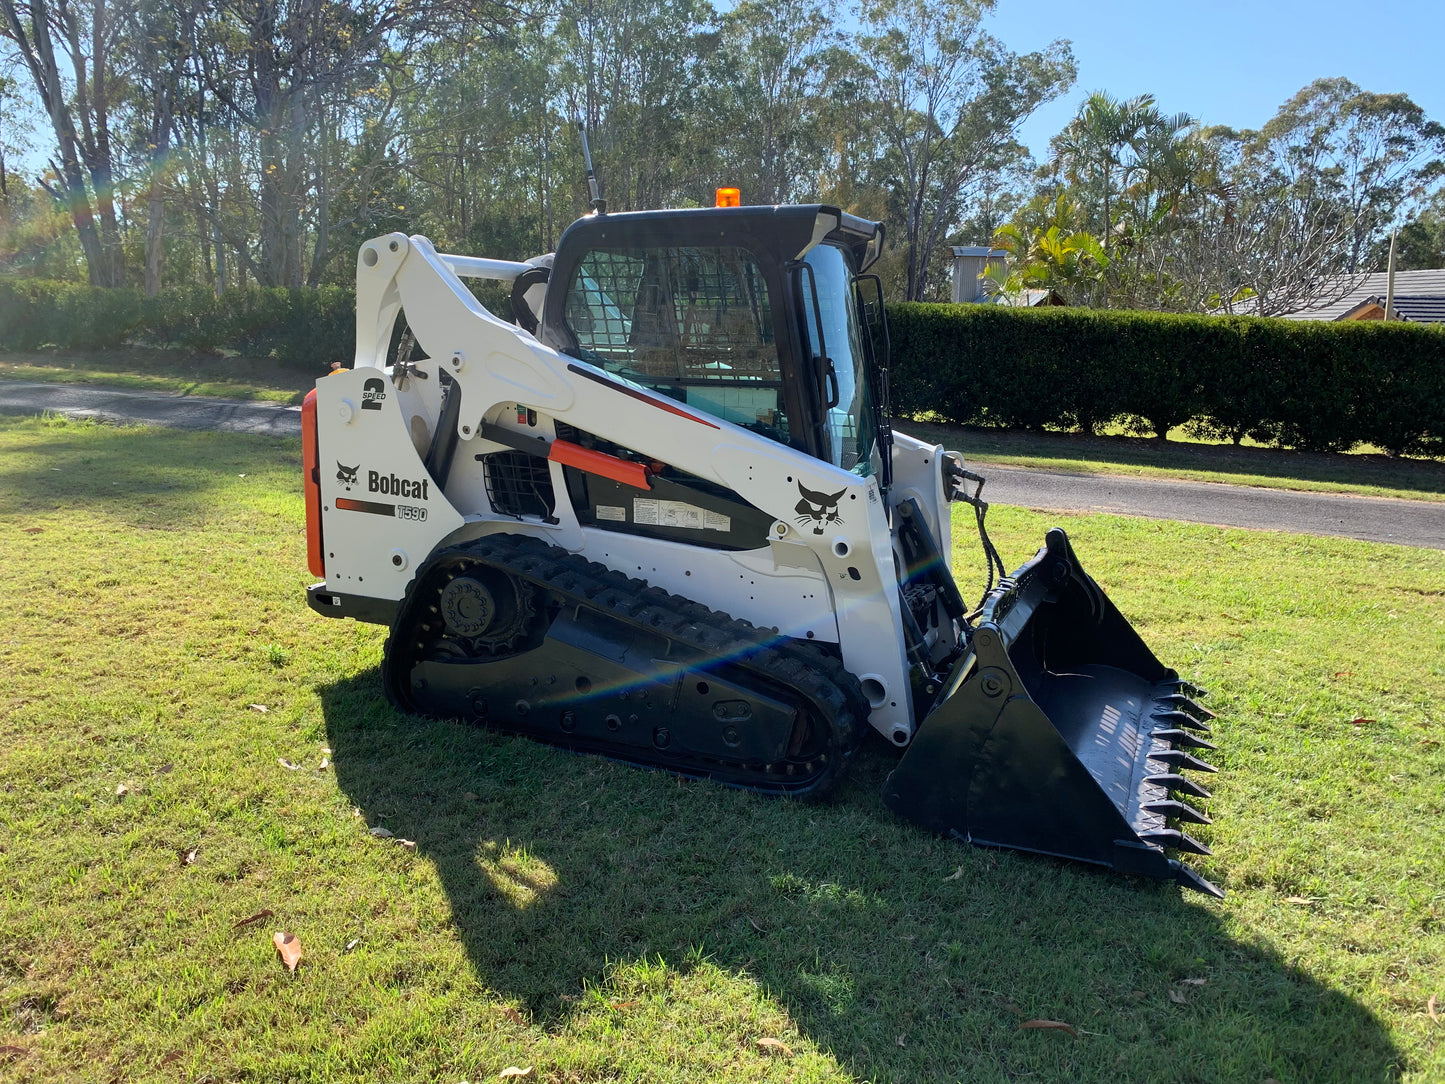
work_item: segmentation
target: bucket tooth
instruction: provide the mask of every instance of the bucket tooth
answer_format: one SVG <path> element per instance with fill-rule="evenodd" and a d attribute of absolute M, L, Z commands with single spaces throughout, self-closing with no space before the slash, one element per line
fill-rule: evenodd
<path fill-rule="evenodd" d="M 1186 803 L 1170 799 L 1146 802 L 1141 805 L 1143 809 L 1162 814 L 1179 820 L 1206 825 L 1212 823 L 1208 816 Z"/>
<path fill-rule="evenodd" d="M 1171 693 L 1159 698 L 1160 702 L 1170 704 L 1173 709 L 1184 711 L 1202 721 L 1208 721 L 1217 718 L 1216 714 L 1199 704 L 1188 696 L 1181 693 Z"/>
<path fill-rule="evenodd" d="M 1141 833 L 1140 838 L 1146 842 L 1153 843 L 1163 847 L 1204 856 L 1212 856 L 1212 851 L 1207 847 L 1180 830 L 1167 828 Z"/>
<path fill-rule="evenodd" d="M 1162 761 L 1178 769 L 1189 769 L 1212 773 L 1216 773 L 1219 769 L 1177 748 L 1149 754 L 1151 759 Z"/>
<path fill-rule="evenodd" d="M 1167 789 L 1203 799 L 1210 799 L 1212 795 L 1210 791 L 1182 775 L 1172 773 L 1146 777 L 1145 782 Z"/>
<path fill-rule="evenodd" d="M 1179 747 L 1215 750 L 1217 746 L 1186 730 L 1173 729 L 1155 730 L 1152 737 L 1169 742 Z"/>
<path fill-rule="evenodd" d="M 1181 863 L 1172 862 L 1173 871 L 1176 882 L 1183 886 L 1206 894 L 1218 899 L 1225 899 L 1225 893 L 1209 881 Z"/>
<path fill-rule="evenodd" d="M 1151 715 L 1154 720 L 1170 723 L 1200 732 L 1207 735 L 1211 733 L 1210 727 L 1186 712 L 1181 710 L 1169 710 L 1167 711 L 1156 711 Z"/>

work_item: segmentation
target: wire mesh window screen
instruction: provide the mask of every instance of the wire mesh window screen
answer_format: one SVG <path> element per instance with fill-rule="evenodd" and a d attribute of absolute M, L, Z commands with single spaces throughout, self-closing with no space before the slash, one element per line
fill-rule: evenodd
<path fill-rule="evenodd" d="M 647 385 L 729 384 L 754 387 L 778 385 L 780 377 L 766 284 L 758 264 L 746 250 L 738 247 L 670 247 L 633 250 L 595 250 L 584 256 L 568 293 L 566 318 L 588 360 Z"/>

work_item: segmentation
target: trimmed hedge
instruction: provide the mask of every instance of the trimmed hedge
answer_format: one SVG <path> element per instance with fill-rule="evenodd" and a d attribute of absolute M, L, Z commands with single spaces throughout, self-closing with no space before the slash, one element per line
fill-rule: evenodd
<path fill-rule="evenodd" d="M 1243 436 L 1287 447 L 1339 451 L 1366 442 L 1396 453 L 1445 454 L 1445 329 L 1398 323 L 1301 322 L 1247 317 L 1202 317 L 1132 311 L 1059 308 L 1020 310 L 987 305 L 910 304 L 890 305 L 893 406 L 902 413 L 931 411 L 954 423 L 1004 427 L 1093 429 L 1118 418 L 1159 437 L 1183 422 L 1204 433 L 1238 440 Z M 354 292 L 346 288 L 294 289 L 247 288 L 217 296 L 203 285 L 173 289 L 151 299 L 136 291 L 33 280 L 0 280 L 0 349 L 30 352 L 48 344 L 64 349 L 102 349 L 130 343 L 204 351 L 229 350 L 306 366 L 349 360 L 354 345 Z"/>
<path fill-rule="evenodd" d="M 203 351 L 232 350 L 247 356 L 272 357 L 287 363 L 306 365 L 350 360 L 355 346 L 354 291 L 342 288 L 296 289 L 252 287 L 218 296 L 204 285 L 168 290 L 153 299 L 131 289 L 107 289 L 49 281 L 0 279 L 0 350 L 32 351 L 47 345 L 65 349 L 104 349 L 128 343 Z"/>
<path fill-rule="evenodd" d="M 1022 310 L 991 306 L 911 303 L 889 306 L 894 410 L 904 413 L 932 411 L 957 424 L 1090 429 L 1120 417 L 1161 438 L 1170 428 L 1188 422 L 1198 431 L 1237 440 L 1245 436 L 1286 447 L 1340 451 L 1365 442 L 1395 453 L 1445 454 L 1445 329 L 1400 323 L 1291 321 L 1267 318 L 1190 316 L 1132 311 L 1061 308 Z"/>

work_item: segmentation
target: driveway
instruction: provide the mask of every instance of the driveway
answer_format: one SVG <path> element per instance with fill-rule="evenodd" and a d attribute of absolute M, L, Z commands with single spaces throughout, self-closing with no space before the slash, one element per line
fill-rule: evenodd
<path fill-rule="evenodd" d="M 1217 525 L 1327 535 L 1445 550 L 1445 503 L 1283 490 L 1210 483 L 1108 475 L 1074 474 L 979 463 L 973 465 L 989 479 L 983 494 L 992 503 L 1046 511 L 1120 514 Z M 292 437 L 300 436 L 300 407 L 79 386 L 0 381 L 0 412 L 30 414 L 50 411 L 105 420 Z"/>

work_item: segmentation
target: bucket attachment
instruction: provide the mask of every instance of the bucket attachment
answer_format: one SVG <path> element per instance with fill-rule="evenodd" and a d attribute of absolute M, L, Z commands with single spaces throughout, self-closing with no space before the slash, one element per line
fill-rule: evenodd
<path fill-rule="evenodd" d="M 1165 879 L 1221 898 L 1222 891 L 1165 852 L 1210 853 L 1179 826 L 1210 820 L 1185 798 L 1208 798 L 1209 792 L 1180 773 L 1185 770 L 1215 771 L 1195 753 L 1215 748 L 1206 738 L 1213 715 L 1195 701 L 1203 693 L 1163 666 L 1077 560 L 1063 530 L 1049 530 L 1043 549 L 990 593 L 972 635 L 972 650 L 959 658 L 945 692 L 922 723 L 907 752 L 884 785 L 884 801 L 898 813 L 932 830 L 980 845 L 1029 851 L 1104 865 L 1122 872 Z"/>

